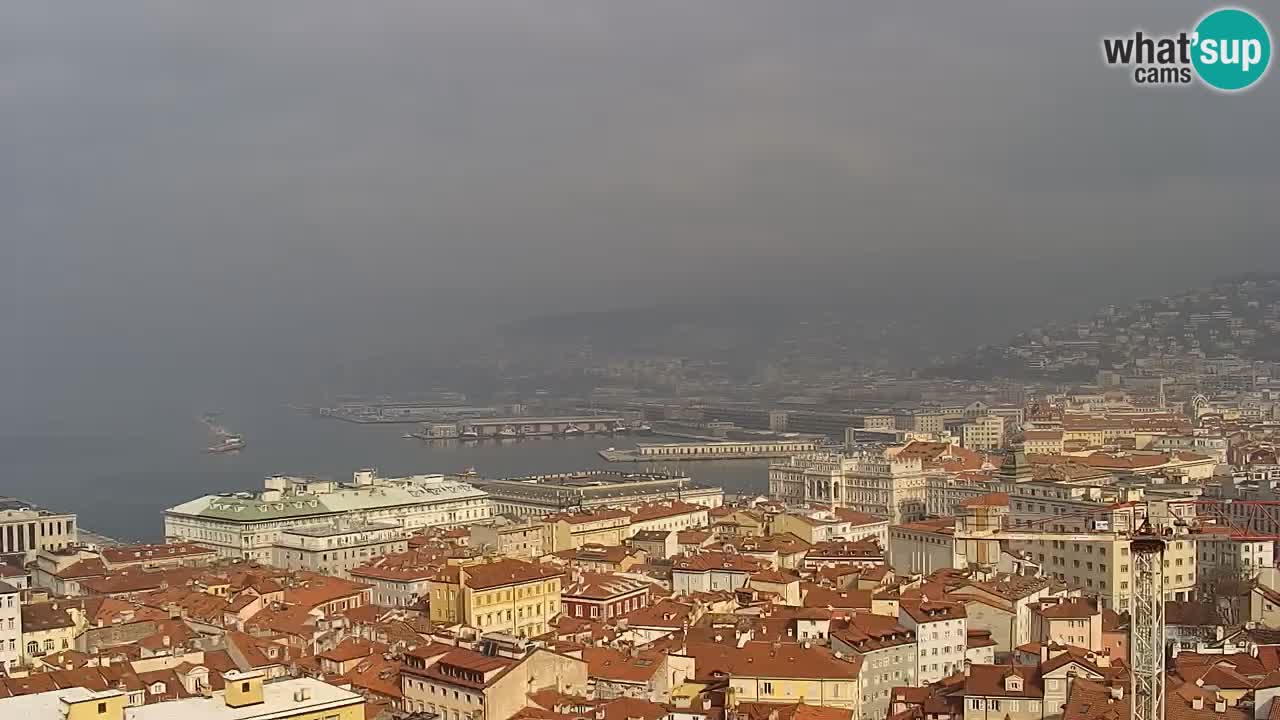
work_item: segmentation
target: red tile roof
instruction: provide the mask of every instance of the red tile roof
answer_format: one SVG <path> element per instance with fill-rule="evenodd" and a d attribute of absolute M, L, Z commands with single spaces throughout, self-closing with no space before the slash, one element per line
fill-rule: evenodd
<path fill-rule="evenodd" d="M 532 582 L 564 576 L 563 570 L 538 563 L 531 563 L 513 559 L 505 559 L 490 563 L 463 567 L 463 581 L 467 587 L 475 589 L 485 589 Z"/>
<path fill-rule="evenodd" d="M 964 696 L 1031 698 L 1042 698 L 1044 694 L 1038 667 L 1030 665 L 971 665 L 965 675 L 964 688 Z M 1020 680 L 1020 687 L 1008 680 L 1012 677 Z"/>
<path fill-rule="evenodd" d="M 718 672 L 725 673 L 735 677 L 757 677 L 797 679 L 852 679 L 857 677 L 862 665 L 862 657 L 857 655 L 838 658 L 828 649 L 818 646 L 805 647 L 798 643 L 746 642 L 742 647 L 719 643 L 687 642 L 687 654 L 695 658 L 696 675 L 698 679 L 708 679 Z"/>
<path fill-rule="evenodd" d="M 631 509 L 630 517 L 633 524 L 662 518 L 673 517 L 703 512 L 708 509 L 704 506 L 676 500 L 670 502 L 642 504 Z"/>
<path fill-rule="evenodd" d="M 161 560 L 206 555 L 216 555 L 216 550 L 190 542 L 179 542 L 168 544 L 150 544 L 128 545 L 103 548 L 100 552 L 103 559 L 108 563 L 113 565 L 139 563 Z"/>
<path fill-rule="evenodd" d="M 587 663 L 589 677 L 615 682 L 634 684 L 644 684 L 650 682 L 662 667 L 663 653 L 638 653 L 633 656 L 609 647 L 588 647 L 583 650 L 581 659 Z"/>

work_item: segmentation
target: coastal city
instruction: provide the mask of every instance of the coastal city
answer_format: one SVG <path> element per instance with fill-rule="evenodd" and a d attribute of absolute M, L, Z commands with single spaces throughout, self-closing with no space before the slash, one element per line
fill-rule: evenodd
<path fill-rule="evenodd" d="M 609 438 L 595 462 L 550 473 L 493 476 L 478 468 L 434 469 L 401 477 L 361 468 L 347 478 L 277 474 L 192 497 L 154 518 L 164 540 L 131 544 L 86 531 L 78 515 L 9 497 L 0 506 L 0 718 L 314 718 L 349 720 L 1111 720 L 1146 702 L 1181 720 L 1275 718 L 1280 712 L 1280 575 L 1280 364 L 1261 355 L 1280 335 L 1280 280 L 1249 279 L 1233 287 L 1104 310 L 1088 322 L 1023 334 L 999 353 L 987 347 L 965 357 L 971 377 L 943 376 L 941 366 L 898 377 L 868 370 L 859 378 L 780 372 L 775 380 L 721 391 L 712 366 L 673 357 L 607 361 L 581 371 L 604 379 L 585 397 L 536 393 L 521 403 L 473 404 L 462 391 L 441 391 L 409 401 L 370 398 L 296 409 L 323 424 L 393 425 L 408 443 L 574 443 L 580 435 Z M 768 483 L 753 490 L 705 482 L 700 469 L 720 463 L 763 463 Z M 209 414 L 218 456 L 252 447 Z"/>
<path fill-rule="evenodd" d="M 286 0 L 226 2 L 0 0 L 0 720 L 1280 720 L 1280 80 L 1269 69 L 1280 1 L 1259 9 L 1188 2 L 849 2 L 826 0 Z"/>

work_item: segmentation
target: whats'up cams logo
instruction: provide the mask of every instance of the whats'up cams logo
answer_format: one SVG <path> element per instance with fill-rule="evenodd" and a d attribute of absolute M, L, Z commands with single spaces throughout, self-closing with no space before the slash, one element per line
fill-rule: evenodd
<path fill-rule="evenodd" d="M 1189 85 L 1196 78 L 1212 89 L 1228 92 L 1240 91 L 1252 87 L 1266 75 L 1271 55 L 1271 39 L 1268 29 L 1261 19 L 1248 11 L 1236 8 L 1220 8 L 1202 17 L 1191 32 L 1183 31 L 1175 35 L 1153 36 L 1137 30 L 1133 35 L 1102 38 L 1103 57 L 1107 64 L 1130 67 L 1134 84 L 1146 86 L 1166 86 Z"/>

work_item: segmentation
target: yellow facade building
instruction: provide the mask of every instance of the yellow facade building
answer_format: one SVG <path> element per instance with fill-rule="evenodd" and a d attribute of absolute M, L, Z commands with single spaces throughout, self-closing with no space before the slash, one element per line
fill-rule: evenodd
<path fill-rule="evenodd" d="M 460 568 L 460 616 L 463 623 L 477 628 L 482 632 L 501 632 L 517 637 L 531 637 L 543 634 L 550 629 L 549 623 L 561 610 L 562 570 L 554 567 L 511 559 L 505 559 L 493 563 L 479 564 Z"/>
<path fill-rule="evenodd" d="M 542 552 L 548 554 L 577 548 L 587 544 L 607 546 L 619 546 L 632 534 L 630 513 L 617 509 L 602 509 L 598 510 L 549 515 L 542 519 Z"/>

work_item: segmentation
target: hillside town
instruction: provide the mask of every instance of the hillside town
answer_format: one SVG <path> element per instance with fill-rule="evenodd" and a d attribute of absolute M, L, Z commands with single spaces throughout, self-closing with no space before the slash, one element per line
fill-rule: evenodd
<path fill-rule="evenodd" d="M 952 720 L 1097 720 L 1127 716 L 1144 663 L 1159 662 L 1167 712 L 1181 719 L 1272 718 L 1280 708 L 1280 585 L 1274 546 L 1280 535 L 1280 429 L 1274 397 L 1263 386 L 1172 401 L 1166 385 L 1100 375 L 1098 385 L 1002 403 L 972 398 L 860 416 L 814 450 L 771 461 L 767 495 L 732 495 L 672 472 L 589 471 L 488 479 L 474 473 L 388 477 L 363 469 L 347 481 L 273 475 L 258 489 L 203 496 L 166 510 L 164 544 L 118 545 L 82 539 L 76 517 L 9 498 L 0 514 L 0 717 L 143 719 L 168 717 L 492 720 Z M 1162 566 L 1139 587 L 1140 543 L 1160 536 Z M 1144 609 L 1159 605 L 1157 658 L 1144 653 Z M 794 411 L 772 411 L 774 423 L 807 419 Z"/>

